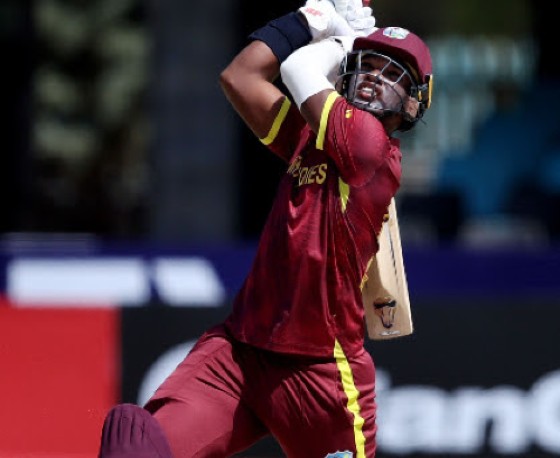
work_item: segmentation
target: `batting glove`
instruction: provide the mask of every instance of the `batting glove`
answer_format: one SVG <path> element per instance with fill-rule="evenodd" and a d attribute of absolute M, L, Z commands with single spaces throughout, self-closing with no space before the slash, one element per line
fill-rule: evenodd
<path fill-rule="evenodd" d="M 374 32 L 377 28 L 375 27 L 376 21 L 375 17 L 372 14 L 372 8 L 363 5 L 362 0 L 330 0 L 338 14 L 342 16 L 353 30 L 355 36 L 366 36 Z"/>
<path fill-rule="evenodd" d="M 340 15 L 341 15 L 345 20 L 352 0 L 329 0 L 333 5 L 335 8 L 336 12 Z"/>
<path fill-rule="evenodd" d="M 376 21 L 375 17 L 372 14 L 371 8 L 367 7 L 360 7 L 360 9 L 349 12 L 347 19 L 349 25 L 354 31 L 356 36 L 365 36 L 369 35 L 378 29 L 375 27 Z"/>
<path fill-rule="evenodd" d="M 313 41 L 317 41 L 330 36 L 356 36 L 356 32 L 340 14 L 338 14 L 333 3 L 329 0 L 307 0 L 304 6 L 299 9 L 300 13 L 306 18 Z"/>

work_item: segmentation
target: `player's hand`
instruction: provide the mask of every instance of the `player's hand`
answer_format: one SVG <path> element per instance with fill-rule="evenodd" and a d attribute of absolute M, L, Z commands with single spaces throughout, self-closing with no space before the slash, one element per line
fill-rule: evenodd
<path fill-rule="evenodd" d="M 340 15 L 345 19 L 346 19 L 350 4 L 353 0 L 329 0 L 333 5 L 335 8 L 336 12 Z"/>
<path fill-rule="evenodd" d="M 298 10 L 304 16 L 307 21 L 310 32 L 314 42 L 331 36 L 356 36 L 356 32 L 340 14 L 338 14 L 333 3 L 329 0 L 307 0 L 304 6 Z"/>
<path fill-rule="evenodd" d="M 372 13 L 372 9 L 368 6 L 364 6 L 363 0 L 330 0 L 338 14 L 342 16 L 353 30 L 355 36 L 366 36 L 372 33 L 376 30 L 376 20 Z"/>

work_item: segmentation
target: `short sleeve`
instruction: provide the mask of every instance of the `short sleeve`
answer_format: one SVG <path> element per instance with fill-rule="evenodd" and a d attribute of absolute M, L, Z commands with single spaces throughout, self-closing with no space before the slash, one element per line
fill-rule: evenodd
<path fill-rule="evenodd" d="M 368 182 L 390 154 L 392 146 L 390 139 L 380 121 L 370 113 L 350 105 L 343 97 L 337 96 L 331 104 L 327 102 L 325 106 L 321 124 L 317 139 L 317 148 L 322 150 L 332 158 L 340 172 L 342 179 L 351 186 L 359 186 Z"/>
<path fill-rule="evenodd" d="M 274 153 L 286 162 L 289 162 L 300 139 L 303 130 L 306 125 L 305 121 L 301 114 L 295 105 L 286 97 L 273 123 L 269 132 L 265 138 L 259 140 Z"/>

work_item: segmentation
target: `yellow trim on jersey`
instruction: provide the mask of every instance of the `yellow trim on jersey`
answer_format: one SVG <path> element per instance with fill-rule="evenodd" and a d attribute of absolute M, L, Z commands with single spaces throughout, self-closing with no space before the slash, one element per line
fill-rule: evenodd
<path fill-rule="evenodd" d="M 347 203 L 349 199 L 349 195 L 350 191 L 349 185 L 346 183 L 340 178 L 339 179 L 339 191 L 341 202 L 342 209 L 343 213 L 346 211 Z"/>
<path fill-rule="evenodd" d="M 286 96 L 281 107 L 274 121 L 268 134 L 265 138 L 259 139 L 263 144 L 267 146 L 273 142 L 277 136 L 281 126 L 286 117 L 292 102 Z"/>
<path fill-rule="evenodd" d="M 334 355 L 341 378 L 343 389 L 347 397 L 347 407 L 354 417 L 353 426 L 354 424 L 354 434 L 356 449 L 356 458 L 365 458 L 365 437 L 363 431 L 364 420 L 360 412 L 360 407 L 358 401 L 359 392 L 355 386 L 352 371 L 350 365 L 338 340 L 335 340 Z"/>
<path fill-rule="evenodd" d="M 334 102 L 340 95 L 336 91 L 332 91 L 329 95 L 325 101 L 321 115 L 319 130 L 317 134 L 316 145 L 316 149 L 323 150 L 324 146 L 324 142 L 326 131 L 328 116 Z"/>

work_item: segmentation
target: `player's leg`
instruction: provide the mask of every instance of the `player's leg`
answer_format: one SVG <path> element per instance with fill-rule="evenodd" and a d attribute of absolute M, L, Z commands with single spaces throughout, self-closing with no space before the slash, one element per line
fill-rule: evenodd
<path fill-rule="evenodd" d="M 164 382 L 144 407 L 150 411 L 161 426 L 169 442 L 174 458 L 215 457 L 226 457 L 245 449 L 269 432 L 241 400 L 241 394 L 244 389 L 244 377 L 236 361 L 240 356 L 236 355 L 230 341 L 218 331 L 203 337 L 184 360 Z"/>
<path fill-rule="evenodd" d="M 309 428 L 301 432 L 310 444 L 304 454 L 292 455 L 296 457 L 311 456 L 353 458 L 374 458 L 376 450 L 375 368 L 370 355 L 364 350 L 359 356 L 347 360 L 341 348 L 337 346 L 334 362 L 322 367 L 315 365 L 309 369 L 309 381 L 304 386 L 302 401 L 312 422 Z M 316 402 L 316 397 L 323 398 L 324 406 Z M 328 435 L 320 431 L 329 430 Z M 297 445 L 298 438 L 294 438 Z"/>
<path fill-rule="evenodd" d="M 246 449 L 258 440 L 268 434 L 267 430 L 251 411 L 241 404 L 232 402 L 225 397 L 218 395 L 214 398 L 215 404 L 212 408 L 205 401 L 205 406 L 202 410 L 191 402 L 184 403 L 182 400 L 163 399 L 148 406 L 148 408 L 155 409 L 153 415 L 162 426 L 169 440 L 173 453 L 174 458 L 195 458 L 229 457 Z M 192 410 L 194 406 L 195 415 L 185 415 L 186 409 Z"/>
<path fill-rule="evenodd" d="M 260 409 L 252 404 L 286 453 L 291 458 L 317 457 L 370 458 L 375 457 L 376 411 L 374 388 L 375 384 L 375 369 L 370 355 L 365 351 L 357 357 L 347 360 L 342 351 L 338 351 L 335 361 L 309 362 L 302 361 L 293 363 L 289 366 L 283 364 L 275 364 L 281 384 L 272 381 L 269 404 Z"/>
<path fill-rule="evenodd" d="M 340 446 L 336 434 L 330 444 L 331 452 L 349 450 L 354 451 L 352 456 L 358 458 L 374 458 L 376 451 L 376 434 L 377 430 L 376 419 L 377 406 L 375 400 L 375 367 L 370 354 L 365 350 L 358 356 L 347 359 L 341 348 L 337 347 L 335 351 L 337 374 L 336 389 L 342 403 L 347 422 L 341 433 Z M 341 426 L 345 424 L 342 414 L 339 419 Z M 348 440 L 348 448 L 342 445 Z M 353 444 L 353 449 L 349 444 Z"/>

